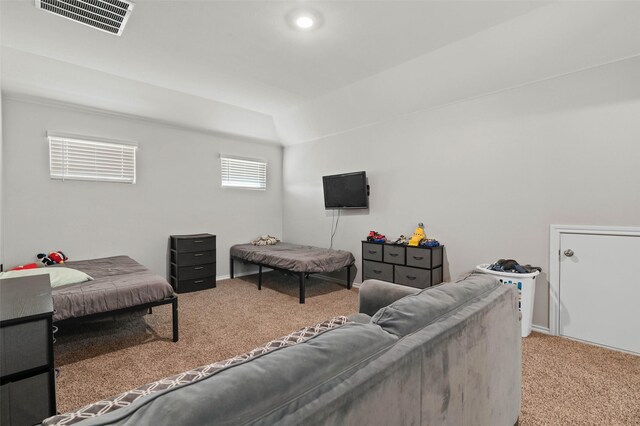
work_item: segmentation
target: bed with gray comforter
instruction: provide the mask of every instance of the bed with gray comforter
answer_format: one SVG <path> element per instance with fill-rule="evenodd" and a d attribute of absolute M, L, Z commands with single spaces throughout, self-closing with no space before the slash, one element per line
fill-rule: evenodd
<path fill-rule="evenodd" d="M 234 259 L 258 265 L 259 269 L 259 277 L 258 288 L 261 289 L 262 283 L 262 267 L 264 267 L 291 272 L 298 275 L 300 288 L 300 303 L 305 303 L 305 276 L 314 273 L 330 273 L 346 268 L 347 272 L 347 288 L 351 289 L 351 282 L 350 269 L 355 261 L 353 254 L 347 251 L 322 248 L 311 246 L 280 242 L 274 245 L 259 246 L 251 244 L 238 244 L 230 247 L 230 277 L 234 279 Z"/>
<path fill-rule="evenodd" d="M 144 309 L 159 305 L 172 303 L 174 307 L 174 341 L 177 341 L 177 299 L 171 286 L 164 278 L 154 273 L 128 256 L 125 255 L 79 261 L 69 261 L 56 266 L 66 267 L 79 270 L 91 276 L 94 280 L 81 283 L 59 287 L 52 289 L 52 295 L 55 312 L 53 318 L 54 322 L 91 317 L 107 314 L 123 312 L 137 308 Z"/>

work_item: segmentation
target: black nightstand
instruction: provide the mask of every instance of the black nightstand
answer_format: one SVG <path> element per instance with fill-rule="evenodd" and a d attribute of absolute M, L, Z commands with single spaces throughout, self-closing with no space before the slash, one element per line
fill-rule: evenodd
<path fill-rule="evenodd" d="M 191 292 L 216 287 L 216 236 L 209 234 L 196 234 L 192 235 L 171 235 L 170 240 L 170 282 L 176 292 L 181 293 Z"/>
<path fill-rule="evenodd" d="M 50 283 L 48 275 L 37 275 L 24 277 L 4 279 L 0 280 L 0 298 L 1 304 L 0 327 L 0 424 L 5 425 L 30 425 L 35 424 L 56 413 L 55 385 L 53 343 L 53 328 L 52 324 L 53 308 Z"/>

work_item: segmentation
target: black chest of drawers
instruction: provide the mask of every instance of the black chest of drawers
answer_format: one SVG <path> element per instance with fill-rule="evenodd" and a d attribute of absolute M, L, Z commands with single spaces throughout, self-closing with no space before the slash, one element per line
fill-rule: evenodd
<path fill-rule="evenodd" d="M 216 287 L 216 236 L 209 234 L 195 234 L 191 235 L 172 235 L 170 238 L 170 282 L 176 292 L 181 293 L 191 292 Z"/>
<path fill-rule="evenodd" d="M 442 269 L 443 259 L 443 246 L 435 247 L 418 247 L 362 241 L 362 261 L 363 281 L 367 279 L 376 279 L 418 288 L 424 288 L 441 283 L 443 279 Z"/>
<path fill-rule="evenodd" d="M 53 309 L 50 283 L 48 274 L 24 277 L 4 279 L 0 280 L 0 368 L 1 372 L 0 385 L 0 424 L 17 426 L 39 424 L 44 419 L 55 414 L 56 410 L 53 347 L 53 329 L 52 325 Z"/>

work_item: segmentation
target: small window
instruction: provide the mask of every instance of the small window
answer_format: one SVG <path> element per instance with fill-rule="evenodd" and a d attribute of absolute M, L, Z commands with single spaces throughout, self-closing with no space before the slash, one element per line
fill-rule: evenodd
<path fill-rule="evenodd" d="M 262 190 L 266 190 L 266 175 L 267 163 L 261 160 L 224 156 L 221 155 L 221 175 L 222 187 L 227 187 Z"/>
<path fill-rule="evenodd" d="M 69 136 L 48 134 L 50 159 L 50 179 L 71 180 L 83 180 L 128 183 L 136 183 L 136 156 L 137 144 L 130 142 L 104 140 L 79 136 Z"/>

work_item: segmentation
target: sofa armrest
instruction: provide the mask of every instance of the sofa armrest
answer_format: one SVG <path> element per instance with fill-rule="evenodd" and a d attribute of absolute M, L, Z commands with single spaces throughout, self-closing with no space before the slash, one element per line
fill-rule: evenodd
<path fill-rule="evenodd" d="M 391 283 L 372 279 L 363 281 L 359 291 L 359 312 L 372 316 L 381 308 L 386 306 L 408 295 L 415 294 L 421 291 L 421 289 Z"/>

